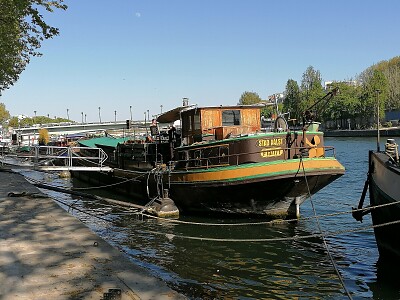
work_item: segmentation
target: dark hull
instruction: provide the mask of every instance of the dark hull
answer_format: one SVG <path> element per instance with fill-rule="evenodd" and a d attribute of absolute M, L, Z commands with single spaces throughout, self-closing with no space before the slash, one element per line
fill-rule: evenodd
<path fill-rule="evenodd" d="M 299 206 L 305 201 L 308 196 L 308 184 L 312 194 L 316 192 L 340 176 L 327 174 L 307 177 L 307 184 L 304 178 L 284 178 L 255 182 L 243 182 L 239 184 L 212 185 L 206 184 L 176 184 L 171 186 L 171 197 L 182 212 L 209 213 L 229 214 L 252 215 L 261 215 L 273 218 L 288 217 L 299 217 Z"/>
<path fill-rule="evenodd" d="M 331 173 L 333 174 L 309 174 L 306 181 L 304 177 L 298 176 L 275 177 L 268 180 L 253 180 L 233 182 L 205 183 L 188 183 L 168 182 L 168 177 L 164 178 L 163 187 L 170 189 L 170 196 L 182 214 L 239 215 L 260 216 L 274 218 L 299 217 L 299 207 L 307 198 L 309 191 L 313 194 L 343 174 Z M 76 172 L 75 176 L 94 185 L 105 185 L 121 183 L 107 188 L 118 193 L 133 197 L 133 201 L 144 204 L 148 201 L 147 186 L 151 197 L 155 197 L 157 189 L 152 175 L 136 171 L 116 170 L 114 174 L 86 172 Z M 130 178 L 138 178 L 133 180 L 126 181 Z"/>
<path fill-rule="evenodd" d="M 119 145 L 114 156 L 118 158 L 117 168 L 108 174 L 104 173 L 92 174 L 83 172 L 77 175 L 97 185 L 121 183 L 110 187 L 116 191 L 143 200 L 155 197 L 164 189 L 168 189 L 170 196 L 181 213 L 251 215 L 259 215 L 276 218 L 292 218 L 299 217 L 299 206 L 304 202 L 308 195 L 316 192 L 345 173 L 345 169 L 335 158 L 326 156 L 322 133 L 308 133 L 306 135 L 278 133 L 250 135 L 202 142 L 176 148 L 175 154 L 176 160 L 171 166 L 155 163 L 156 153 L 161 153 L 164 159 L 168 151 L 159 143 L 138 143 Z M 302 143 L 307 144 L 306 148 L 297 147 Z"/>
<path fill-rule="evenodd" d="M 370 152 L 370 168 L 371 172 L 370 185 L 370 202 L 371 206 L 375 206 L 397 202 L 400 200 L 400 175 L 399 168 L 394 168 L 388 159 L 387 154 Z M 374 228 L 375 237 L 380 255 L 383 258 L 400 260 L 400 240 L 398 236 L 400 229 L 400 224 L 395 224 Z M 374 225 L 378 225 L 400 220 L 400 203 L 371 210 L 372 220 Z"/>

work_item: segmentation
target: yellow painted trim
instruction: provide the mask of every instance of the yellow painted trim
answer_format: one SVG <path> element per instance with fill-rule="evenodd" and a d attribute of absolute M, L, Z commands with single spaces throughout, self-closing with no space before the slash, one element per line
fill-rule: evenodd
<path fill-rule="evenodd" d="M 259 165 L 255 166 L 250 164 L 245 167 L 225 170 L 219 169 L 211 172 L 185 173 L 172 173 L 172 180 L 180 182 L 198 182 L 211 181 L 232 180 L 238 178 L 262 176 L 264 174 L 282 173 L 284 172 L 291 173 L 299 171 L 301 173 L 303 169 L 303 165 L 301 165 L 300 161 L 283 161 L 282 163 L 276 164 Z M 336 169 L 344 172 L 344 167 L 336 160 L 314 159 L 316 160 L 303 160 L 304 168 L 306 170 L 312 170 L 319 171 L 317 170 Z"/>

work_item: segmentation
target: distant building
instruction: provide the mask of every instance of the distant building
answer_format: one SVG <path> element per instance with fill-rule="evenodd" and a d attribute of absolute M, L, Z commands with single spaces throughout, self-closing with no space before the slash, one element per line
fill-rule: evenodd
<path fill-rule="evenodd" d="M 327 90 L 331 90 L 337 82 L 345 83 L 350 86 L 354 86 L 355 87 L 360 85 L 361 83 L 359 81 L 353 80 L 346 80 L 342 81 L 325 81 L 324 84 L 324 88 L 327 92 Z"/>
<path fill-rule="evenodd" d="M 284 99 L 284 93 L 275 93 L 269 96 L 268 97 L 267 102 L 272 103 L 282 103 Z"/>

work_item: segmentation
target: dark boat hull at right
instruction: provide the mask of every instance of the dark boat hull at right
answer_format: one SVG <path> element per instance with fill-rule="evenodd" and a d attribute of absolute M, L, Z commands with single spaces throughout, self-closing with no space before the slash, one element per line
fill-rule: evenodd
<path fill-rule="evenodd" d="M 371 206 L 387 205 L 371 210 L 372 219 L 374 226 L 375 237 L 381 258 L 385 258 L 400 260 L 400 241 L 399 237 L 400 227 L 399 219 L 400 213 L 400 186 L 400 170 L 397 164 L 391 161 L 391 157 L 384 153 L 370 151 L 369 155 L 370 173 L 370 182 L 369 186 L 370 198 L 370 202 Z M 394 222 L 394 224 L 382 226 L 378 225 Z"/>

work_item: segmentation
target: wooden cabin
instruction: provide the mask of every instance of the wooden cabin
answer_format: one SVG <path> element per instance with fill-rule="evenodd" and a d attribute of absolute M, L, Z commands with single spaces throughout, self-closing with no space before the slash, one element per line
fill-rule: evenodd
<path fill-rule="evenodd" d="M 228 138 L 231 136 L 243 135 L 260 131 L 261 125 L 260 110 L 261 106 L 221 106 L 217 107 L 208 107 L 194 108 L 180 111 L 182 139 L 184 145 L 189 145 L 193 143 L 211 140 L 220 140 Z"/>

